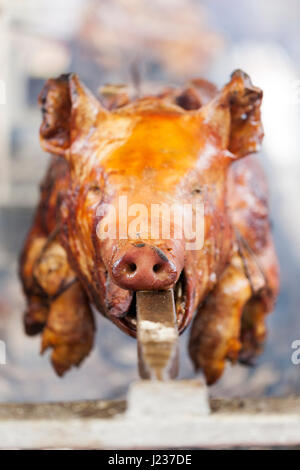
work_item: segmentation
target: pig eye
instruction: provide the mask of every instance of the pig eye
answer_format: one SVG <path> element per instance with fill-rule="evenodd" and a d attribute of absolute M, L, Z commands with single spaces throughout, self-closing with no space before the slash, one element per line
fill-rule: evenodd
<path fill-rule="evenodd" d="M 92 185 L 89 187 L 89 191 L 96 193 L 99 193 L 101 190 L 99 186 L 97 185 Z"/>
<path fill-rule="evenodd" d="M 202 194 L 202 189 L 200 188 L 194 188 L 192 191 L 192 195 L 194 195 L 194 196 Z"/>

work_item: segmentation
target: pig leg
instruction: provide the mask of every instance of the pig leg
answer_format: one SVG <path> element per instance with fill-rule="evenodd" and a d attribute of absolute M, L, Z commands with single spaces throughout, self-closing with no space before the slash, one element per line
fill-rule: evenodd
<path fill-rule="evenodd" d="M 233 256 L 229 265 L 225 270 L 214 290 L 208 296 L 204 303 L 200 308 L 196 316 L 192 326 L 189 347 L 190 354 L 196 369 L 202 369 L 205 375 L 208 384 L 212 384 L 221 376 L 225 366 L 225 360 L 237 361 L 241 346 L 240 339 L 241 319 L 242 313 L 245 305 L 250 298 L 252 294 L 251 286 L 245 272 L 243 260 L 237 251 Z"/>
<path fill-rule="evenodd" d="M 24 318 L 25 329 L 27 334 L 32 335 L 42 332 L 47 318 L 49 306 L 49 296 L 38 283 L 35 273 L 35 268 L 41 255 L 49 245 L 58 231 L 56 227 L 57 221 L 57 209 L 60 205 L 64 188 L 66 184 L 68 171 L 66 167 L 66 163 L 61 158 L 53 158 L 45 178 L 41 186 L 41 193 L 40 202 L 36 211 L 32 225 L 27 237 L 20 259 L 20 275 L 25 295 L 27 299 L 27 309 Z"/>
<path fill-rule="evenodd" d="M 253 358 L 260 353 L 266 336 L 266 332 L 265 319 L 267 314 L 272 311 L 278 294 L 279 282 L 278 270 L 273 242 L 270 235 L 268 235 L 267 241 L 263 254 L 256 254 L 256 260 L 260 267 L 264 277 L 264 284 L 261 289 L 257 290 L 253 289 L 253 295 L 245 305 L 242 317 L 241 337 L 242 347 L 239 356 L 239 362 L 251 364 Z"/>
<path fill-rule="evenodd" d="M 33 229 L 29 235 L 21 257 L 20 268 L 20 273 L 27 302 L 27 308 L 24 317 L 24 322 L 26 333 L 29 335 L 34 335 L 40 333 L 45 325 L 48 313 L 48 301 L 47 296 L 42 295 L 41 290 L 37 284 L 33 274 L 35 263 L 39 258 L 44 247 L 47 241 L 47 237 L 40 233 L 38 233 Z"/>
<path fill-rule="evenodd" d="M 72 365 L 78 365 L 89 353 L 93 345 L 94 329 L 94 322 L 88 300 L 72 269 L 69 265 L 66 252 L 59 242 L 59 235 L 55 231 L 49 238 L 34 266 L 33 275 L 36 282 L 44 296 L 48 299 L 49 311 L 42 338 L 42 353 L 50 346 L 53 350 L 51 358 L 53 366 L 58 375 L 63 375 Z"/>
<path fill-rule="evenodd" d="M 251 363 L 252 358 L 259 353 L 266 334 L 265 321 L 266 314 L 273 310 L 279 287 L 279 273 L 276 255 L 271 235 L 268 205 L 266 196 L 268 192 L 265 177 L 258 160 L 252 155 L 233 164 L 229 173 L 228 188 L 229 207 L 231 208 L 231 216 L 239 251 L 244 263 L 246 273 L 252 288 L 252 296 L 245 306 L 242 317 L 241 339 L 242 347 L 239 357 L 240 362 Z"/>
<path fill-rule="evenodd" d="M 43 332 L 41 352 L 43 353 L 46 349 L 51 348 L 53 349 L 51 357 L 52 364 L 57 374 L 61 377 L 71 366 L 79 366 L 83 359 L 89 354 L 92 349 L 95 329 L 93 316 L 86 296 L 78 281 L 76 281 L 51 302 L 49 314 L 46 326 Z"/>
<path fill-rule="evenodd" d="M 28 334 L 34 334 L 43 331 L 42 344 L 42 352 L 51 347 L 53 348 L 52 357 L 52 362 L 57 374 L 61 375 L 73 365 L 78 365 L 89 353 L 93 345 L 94 329 L 94 322 L 87 298 L 74 273 L 69 265 L 66 253 L 59 241 L 59 231 L 55 230 L 49 237 L 31 236 L 24 251 L 21 262 L 21 273 L 25 291 L 27 295 L 28 307 L 25 317 L 25 326 Z"/>
<path fill-rule="evenodd" d="M 239 353 L 239 362 L 248 365 L 252 365 L 254 357 L 261 353 L 262 348 L 266 335 L 265 317 L 269 311 L 264 300 L 264 296 L 258 295 L 252 297 L 247 303 L 244 308 L 242 319 L 241 332 L 241 337 L 242 347 Z"/>
<path fill-rule="evenodd" d="M 46 243 L 43 247 L 40 254 L 36 260 L 33 267 L 33 274 L 34 280 L 42 295 L 47 297 L 50 299 L 56 297 L 66 289 L 71 283 L 75 282 L 76 278 L 74 271 L 70 267 L 65 249 L 62 246 L 59 239 L 59 233 L 56 229 L 49 237 Z"/>
<path fill-rule="evenodd" d="M 61 246 L 58 240 L 58 230 L 54 230 L 48 238 L 37 230 L 35 225 L 29 236 L 22 255 L 20 270 L 28 306 L 24 318 L 25 329 L 28 335 L 33 335 L 42 331 L 45 325 L 48 315 L 50 299 L 58 294 L 69 284 L 74 281 L 75 276 L 69 265 L 65 251 Z"/>

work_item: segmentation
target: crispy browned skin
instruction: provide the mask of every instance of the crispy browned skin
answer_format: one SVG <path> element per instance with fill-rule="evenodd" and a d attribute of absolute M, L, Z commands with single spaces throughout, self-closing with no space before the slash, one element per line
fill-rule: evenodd
<path fill-rule="evenodd" d="M 250 154 L 258 150 L 263 134 L 260 118 L 261 90 L 253 86 L 248 76 L 237 70 L 219 93 L 213 85 L 200 79 L 192 81 L 182 90 L 166 89 L 161 94 L 132 101 L 122 93 L 121 99 L 110 95 L 108 110 L 72 75 L 49 80 L 40 96 L 43 118 L 40 134 L 42 147 L 54 155 L 41 190 L 41 200 L 21 258 L 21 277 L 29 305 L 24 320 L 29 335 L 43 330 L 43 349 L 53 347 L 52 362 L 59 375 L 73 365 L 78 365 L 92 347 L 94 326 L 89 306 L 90 302 L 126 333 L 136 337 L 136 329 L 128 314 L 135 289 L 150 288 L 153 276 L 153 289 L 173 287 L 178 280 L 182 269 L 184 274 L 183 297 L 177 303 L 177 321 L 180 334 L 194 317 L 189 350 L 196 368 L 202 368 L 209 384 L 215 382 L 222 373 L 226 360 L 249 362 L 261 349 L 265 336 L 265 315 L 273 309 L 278 289 L 278 268 L 269 226 L 266 186 L 260 166 Z M 102 210 L 107 202 L 117 208 L 119 197 L 126 195 L 128 204 L 142 203 L 149 207 L 154 203 L 204 203 L 204 247 L 190 252 L 183 242 L 170 239 L 152 240 L 140 234 L 138 239 L 121 240 L 99 239 L 98 228 L 105 218 Z M 127 258 L 138 260 L 137 252 L 146 258 L 141 268 L 144 274 L 133 279 L 121 269 Z M 157 258 L 166 270 L 156 277 L 146 269 Z M 122 221 L 122 214 L 116 220 L 118 230 Z"/>

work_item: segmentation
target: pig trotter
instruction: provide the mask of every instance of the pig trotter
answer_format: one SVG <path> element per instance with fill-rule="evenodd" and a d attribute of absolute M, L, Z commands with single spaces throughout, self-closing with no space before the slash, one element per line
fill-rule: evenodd
<path fill-rule="evenodd" d="M 29 336 L 33 336 L 40 333 L 43 329 L 46 323 L 48 315 L 49 310 L 48 299 L 37 296 L 30 296 L 27 300 L 28 307 L 24 315 L 24 327 L 26 332 Z"/>

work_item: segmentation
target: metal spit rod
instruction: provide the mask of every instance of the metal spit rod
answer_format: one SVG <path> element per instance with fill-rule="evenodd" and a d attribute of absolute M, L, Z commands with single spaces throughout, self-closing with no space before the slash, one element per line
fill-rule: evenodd
<path fill-rule="evenodd" d="M 137 330 L 139 371 L 141 378 L 145 379 L 164 380 L 172 379 L 177 376 L 179 367 L 178 354 L 178 333 L 173 289 L 163 291 L 139 291 L 136 293 L 137 303 Z"/>

